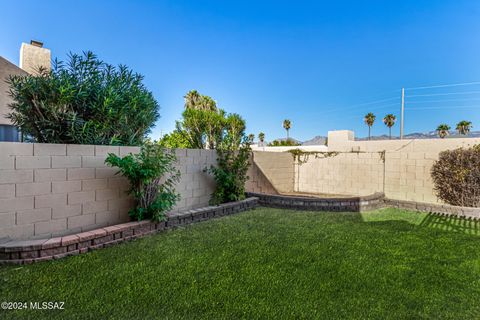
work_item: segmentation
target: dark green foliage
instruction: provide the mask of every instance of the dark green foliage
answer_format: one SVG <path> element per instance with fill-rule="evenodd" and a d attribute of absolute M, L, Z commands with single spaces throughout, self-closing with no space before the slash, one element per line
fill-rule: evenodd
<path fill-rule="evenodd" d="M 297 146 L 301 145 L 301 144 L 292 139 L 288 139 L 286 140 L 275 140 L 272 142 L 267 145 L 269 146 Z"/>
<path fill-rule="evenodd" d="M 248 179 L 247 172 L 250 165 L 250 161 L 251 150 L 250 145 L 251 141 L 248 137 L 244 137 L 242 141 L 239 145 L 236 139 L 228 135 L 217 149 L 217 166 L 211 166 L 207 171 L 213 175 L 216 182 L 216 188 L 212 196 L 210 203 L 216 205 L 223 203 L 231 202 L 245 199 L 245 184 Z"/>
<path fill-rule="evenodd" d="M 91 52 L 87 52 L 82 55 L 70 54 L 67 64 L 56 61 L 50 73 L 42 69 L 40 76 L 13 76 L 8 80 L 11 87 L 10 94 L 14 101 L 10 106 L 12 111 L 9 116 L 13 123 L 20 128 L 26 137 L 41 143 L 102 144 L 109 145 L 140 145 L 159 116 L 159 107 L 151 92 L 146 89 L 143 83 L 143 76 L 135 73 L 125 66 L 114 67 L 101 61 Z"/>
<path fill-rule="evenodd" d="M 439 198 L 449 204 L 459 206 L 480 207 L 480 146 L 478 145 L 471 148 L 460 148 L 453 150 L 442 151 L 439 155 L 439 160 L 435 162 L 431 169 L 431 173 L 434 184 L 434 188 Z"/>
<path fill-rule="evenodd" d="M 278 319 L 478 319 L 480 314 L 480 266 L 480 237 L 461 233 L 469 228 L 478 234 L 480 224 L 465 220 L 452 226 L 449 218 L 418 213 L 394 209 L 388 209 L 366 213 L 322 213 L 260 208 L 253 211 L 194 224 L 127 243 L 60 260 L 23 266 L 0 267 L 1 301 L 65 301 L 65 310 L 0 310 L 1 319 Z"/>
<path fill-rule="evenodd" d="M 120 168 L 120 173 L 129 180 L 131 187 L 129 192 L 135 199 L 137 203 L 136 207 L 129 212 L 131 218 L 136 220 L 151 219 L 158 221 L 163 220 L 167 211 L 173 208 L 179 198 L 179 194 L 175 192 L 175 184 L 179 181 L 180 173 L 175 167 L 176 157 L 174 153 L 163 148 L 157 144 L 146 143 L 142 146 L 140 154 L 130 154 L 122 158 L 110 153 L 106 160 L 108 165 Z"/>

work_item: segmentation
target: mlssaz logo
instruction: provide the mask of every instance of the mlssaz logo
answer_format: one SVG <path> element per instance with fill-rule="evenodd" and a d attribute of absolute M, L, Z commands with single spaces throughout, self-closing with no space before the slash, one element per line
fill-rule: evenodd
<path fill-rule="evenodd" d="M 30 302 L 30 309 L 43 310 L 64 310 L 64 302 Z"/>

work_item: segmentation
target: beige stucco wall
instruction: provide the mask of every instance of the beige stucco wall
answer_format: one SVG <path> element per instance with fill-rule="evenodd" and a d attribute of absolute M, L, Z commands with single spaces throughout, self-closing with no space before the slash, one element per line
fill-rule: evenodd
<path fill-rule="evenodd" d="M 134 203 L 124 192 L 129 188 L 128 180 L 116 174 L 117 169 L 108 167 L 103 163 L 109 152 L 121 155 L 138 152 L 137 147 L 50 144 L 35 144 L 0 142 L 0 238 L 7 237 L 16 239 L 39 238 L 75 233 L 121 222 L 128 221 L 128 212 Z M 206 206 L 214 189 L 213 179 L 203 172 L 204 168 L 216 163 L 216 152 L 211 150 L 195 150 L 177 149 L 178 167 L 182 174 L 182 178 L 176 189 L 182 196 L 174 211 Z"/>
<path fill-rule="evenodd" d="M 51 52 L 49 49 L 26 43 L 22 43 L 20 50 L 20 60 L 19 67 L 29 73 L 34 75 L 38 74 L 39 68 L 43 68 L 49 71 L 51 68 Z"/>

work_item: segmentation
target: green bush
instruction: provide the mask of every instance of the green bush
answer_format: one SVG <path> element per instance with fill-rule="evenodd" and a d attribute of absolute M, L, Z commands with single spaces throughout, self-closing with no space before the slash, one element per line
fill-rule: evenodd
<path fill-rule="evenodd" d="M 235 137 L 227 136 L 217 148 L 217 166 L 211 166 L 207 171 L 212 174 L 216 182 L 216 189 L 212 195 L 210 203 L 216 205 L 229 202 L 237 201 L 245 199 L 245 183 L 248 179 L 247 173 L 250 163 L 251 147 L 250 149 L 251 140 L 244 136 L 240 144 Z"/>
<path fill-rule="evenodd" d="M 165 217 L 165 212 L 172 209 L 180 196 L 175 190 L 175 184 L 180 180 L 180 172 L 175 168 L 176 157 L 173 151 L 168 151 L 157 144 L 151 143 L 147 143 L 143 145 L 139 154 L 130 154 L 122 158 L 114 154 L 109 154 L 106 160 L 107 165 L 120 167 L 120 173 L 128 179 L 131 187 L 129 191 L 136 201 L 136 207 L 129 212 L 130 217 L 137 220 L 150 219 L 157 221 L 162 221 Z"/>
<path fill-rule="evenodd" d="M 140 145 L 159 116 L 159 107 L 151 92 L 146 89 L 143 83 L 143 76 L 132 71 L 125 66 L 114 67 L 101 61 L 91 52 L 87 52 L 82 55 L 71 54 L 67 63 L 55 61 L 51 71 L 41 70 L 39 76 L 11 76 L 8 81 L 11 88 L 9 93 L 13 100 L 9 107 L 13 110 L 8 116 L 15 125 L 19 127 L 28 140 L 44 143 L 57 143 L 115 145 Z"/>
<path fill-rule="evenodd" d="M 461 148 L 453 150 L 442 151 L 439 156 L 439 160 L 434 163 L 431 170 L 431 174 L 434 184 L 434 188 L 438 197 L 442 200 L 449 204 L 459 206 L 480 207 L 480 146 L 478 145 L 471 148 Z"/>
<path fill-rule="evenodd" d="M 288 139 L 286 140 L 275 140 L 272 142 L 267 145 L 269 146 L 297 146 L 301 145 L 301 144 L 292 139 Z"/>

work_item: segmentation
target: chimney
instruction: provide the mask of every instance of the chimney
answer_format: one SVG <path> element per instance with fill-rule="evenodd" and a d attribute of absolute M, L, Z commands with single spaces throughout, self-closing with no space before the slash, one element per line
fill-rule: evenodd
<path fill-rule="evenodd" d="M 51 53 L 49 49 L 43 48 L 43 43 L 39 41 L 31 40 L 30 44 L 22 43 L 20 50 L 20 61 L 19 65 L 21 69 L 33 75 L 38 75 L 38 70 L 42 67 L 47 70 L 51 70 Z"/>

